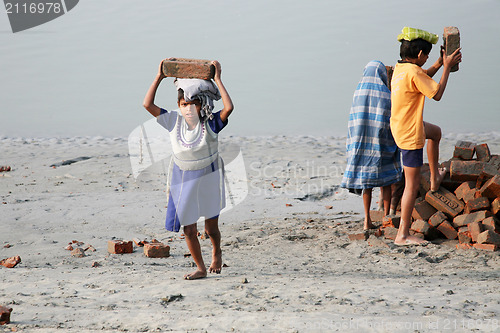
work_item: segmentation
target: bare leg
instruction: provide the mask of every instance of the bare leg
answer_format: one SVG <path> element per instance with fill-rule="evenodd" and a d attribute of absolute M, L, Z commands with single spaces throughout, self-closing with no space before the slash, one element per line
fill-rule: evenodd
<path fill-rule="evenodd" d="M 391 189 L 391 185 L 386 186 L 382 187 L 381 188 L 381 201 L 383 201 L 384 213 L 385 217 L 387 214 L 388 216 L 390 211 L 391 195 L 392 190 Z"/>
<path fill-rule="evenodd" d="M 427 152 L 429 164 L 431 175 L 431 190 L 436 191 L 438 190 L 443 179 L 446 173 L 446 169 L 442 168 L 438 168 L 439 152 L 439 145 L 441 138 L 441 129 L 437 126 L 430 123 L 424 122 L 424 127 L 427 141 Z"/>
<path fill-rule="evenodd" d="M 396 245 L 418 244 L 425 243 L 425 241 L 417 237 L 409 235 L 409 231 L 411 223 L 411 217 L 420 184 L 420 171 L 421 167 L 414 168 L 404 166 L 405 180 L 405 186 L 401 202 L 401 216 L 400 225 L 395 240 Z"/>
<path fill-rule="evenodd" d="M 196 223 L 190 225 L 184 226 L 184 232 L 187 245 L 192 257 L 194 261 L 197 266 L 197 270 L 191 273 L 184 276 L 185 279 L 190 280 L 198 279 L 206 277 L 207 273 L 205 265 L 202 256 L 200 244 L 197 235 L 197 227 Z"/>
<path fill-rule="evenodd" d="M 390 214 L 395 214 L 398 206 L 401 200 L 402 195 L 404 190 L 405 181 L 404 180 L 404 176 L 403 174 L 403 179 L 398 182 L 391 185 L 392 192 L 391 197 L 391 201 Z"/>
<path fill-rule="evenodd" d="M 206 219 L 205 224 L 205 231 L 209 236 L 212 243 L 213 248 L 212 257 L 212 262 L 209 268 L 209 272 L 214 273 L 220 274 L 222 267 L 222 252 L 220 244 L 221 244 L 221 235 L 220 231 L 218 227 L 218 217 L 214 217 L 216 218 Z"/>
<path fill-rule="evenodd" d="M 372 223 L 370 215 L 370 209 L 372 197 L 372 190 L 371 188 L 369 189 L 364 189 L 362 193 L 364 208 L 365 217 L 364 224 L 364 230 L 367 230 L 373 228 L 374 226 Z"/>

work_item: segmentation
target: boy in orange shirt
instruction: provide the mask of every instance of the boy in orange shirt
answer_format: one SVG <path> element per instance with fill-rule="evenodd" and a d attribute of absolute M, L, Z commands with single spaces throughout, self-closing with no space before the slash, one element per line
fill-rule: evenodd
<path fill-rule="evenodd" d="M 420 244 L 426 241 L 409 234 L 412 213 L 420 184 L 420 171 L 423 164 L 423 148 L 428 138 L 427 151 L 431 176 L 431 191 L 437 191 L 447 170 L 438 168 L 439 150 L 439 144 L 441 137 L 441 127 L 423 121 L 423 110 L 425 97 L 431 98 L 438 101 L 442 98 L 449 76 L 451 67 L 460 62 L 462 56 L 459 48 L 449 56 L 444 55 L 442 48 L 440 57 L 429 69 L 425 70 L 421 68 L 427 60 L 433 44 L 437 42 L 438 36 L 422 30 L 405 27 L 397 39 L 401 42 L 400 52 L 401 60 L 396 64 L 391 83 L 391 130 L 396 143 L 401 150 L 405 179 L 405 187 L 401 201 L 401 221 L 395 241 L 396 245 Z M 435 82 L 432 78 L 443 65 L 443 73 L 439 83 Z"/>

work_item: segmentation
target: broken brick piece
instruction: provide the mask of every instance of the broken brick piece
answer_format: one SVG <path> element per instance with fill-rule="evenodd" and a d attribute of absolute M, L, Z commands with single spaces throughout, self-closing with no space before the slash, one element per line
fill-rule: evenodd
<path fill-rule="evenodd" d="M 424 236 L 428 234 L 430 229 L 430 225 L 426 221 L 422 219 L 418 219 L 411 224 L 411 230 L 413 230 L 416 232 L 423 234 Z"/>
<path fill-rule="evenodd" d="M 382 228 L 390 227 L 399 228 L 400 220 L 400 216 L 394 215 L 395 214 L 392 214 L 385 216 L 382 221 Z"/>
<path fill-rule="evenodd" d="M 9 308 L 4 306 L 0 306 L 0 325 L 10 324 L 10 317 L 12 310 L 12 308 Z"/>
<path fill-rule="evenodd" d="M 162 64 L 162 71 L 164 75 L 168 77 L 185 78 L 194 78 L 208 80 L 213 79 L 215 72 L 215 67 L 212 65 L 210 60 L 191 59 L 181 58 L 171 58 L 163 61 Z"/>
<path fill-rule="evenodd" d="M 71 251 L 71 256 L 74 257 L 81 258 L 79 257 L 84 257 L 86 256 L 84 250 L 81 248 L 78 247 L 76 248 L 75 249 Z"/>
<path fill-rule="evenodd" d="M 500 212 L 500 198 L 496 198 L 496 199 L 492 201 L 491 206 L 491 212 L 496 215 Z"/>
<path fill-rule="evenodd" d="M 454 227 L 447 221 L 443 221 L 437 228 L 447 239 L 456 239 L 458 235 L 458 234 Z"/>
<path fill-rule="evenodd" d="M 370 217 L 373 223 L 374 222 L 380 222 L 382 221 L 384 216 L 384 212 L 380 210 L 370 210 Z"/>
<path fill-rule="evenodd" d="M 478 161 L 472 160 L 474 161 L 467 161 L 455 160 L 451 162 L 450 171 L 450 176 L 451 180 L 462 181 L 477 181 L 483 170 L 484 166 L 484 162 Z"/>
<path fill-rule="evenodd" d="M 156 258 L 162 258 L 169 257 L 170 255 L 170 246 L 162 243 L 157 242 L 159 243 L 149 243 L 144 245 L 144 253 L 147 257 Z"/>
<path fill-rule="evenodd" d="M 108 243 L 108 252 L 113 254 L 117 254 L 132 253 L 133 251 L 133 242 L 131 241 L 115 240 L 109 240 Z"/>
<path fill-rule="evenodd" d="M 473 157 L 475 148 L 475 144 L 471 142 L 465 141 L 458 141 L 455 146 L 453 157 L 455 158 L 459 158 L 465 160 L 471 160 Z"/>
<path fill-rule="evenodd" d="M 500 175 L 496 175 L 490 179 L 481 187 L 480 191 L 479 191 L 481 196 L 483 196 L 487 197 L 492 200 L 497 199 L 495 198 L 500 198 Z"/>
<path fill-rule="evenodd" d="M 488 198 L 484 197 L 480 197 L 471 200 L 467 202 L 464 211 L 465 215 L 479 210 L 486 210 L 490 208 L 490 203 Z"/>
<path fill-rule="evenodd" d="M 475 149 L 477 160 L 485 162 L 487 162 L 490 160 L 491 156 L 491 154 L 488 145 L 485 143 L 481 144 L 479 144 L 475 146 Z"/>
<path fill-rule="evenodd" d="M 490 230 L 486 230 L 482 232 L 477 236 L 477 243 L 482 244 L 486 243 L 487 244 L 491 244 L 500 245 L 500 234 L 498 234 Z"/>
<path fill-rule="evenodd" d="M 499 247 L 497 245 L 493 244 L 481 244 L 475 243 L 477 244 L 473 244 L 473 246 L 474 248 L 489 251 L 494 251 L 498 250 Z"/>
<path fill-rule="evenodd" d="M 484 228 L 481 222 L 476 221 L 469 224 L 468 223 L 468 228 L 473 242 L 477 242 L 477 238 L 480 233 L 484 231 Z"/>
<path fill-rule="evenodd" d="M 472 240 L 471 233 L 468 231 L 459 231 L 458 233 L 458 237 L 459 243 L 464 244 L 468 244 L 472 242 Z"/>
<path fill-rule="evenodd" d="M 432 227 L 436 227 L 440 225 L 443 221 L 447 220 L 447 216 L 442 212 L 440 211 L 438 211 L 430 217 L 428 221 L 428 222 Z"/>
<path fill-rule="evenodd" d="M 1 260 L 0 261 L 0 265 L 1 265 L 8 268 L 13 268 L 18 264 L 22 261 L 21 260 L 20 256 L 16 256 L 8 258 Z"/>
<path fill-rule="evenodd" d="M 460 244 L 456 244 L 456 248 L 458 249 L 467 250 L 472 248 L 471 244 L 465 243 L 458 243 Z"/>
<path fill-rule="evenodd" d="M 486 218 L 492 216 L 491 212 L 483 210 L 479 211 L 468 214 L 463 214 L 458 216 L 453 219 L 453 226 L 457 228 L 463 226 L 467 225 L 473 222 L 480 222 Z"/>
<path fill-rule="evenodd" d="M 423 201 L 416 203 L 415 202 L 414 208 L 412 213 L 412 217 L 416 220 L 420 219 L 421 220 L 428 220 L 433 214 L 437 212 L 437 210 L 427 202 L 424 199 Z"/>
<path fill-rule="evenodd" d="M 444 213 L 448 216 L 453 218 L 462 212 L 464 208 L 463 204 L 454 194 L 447 190 L 442 187 L 440 187 L 438 191 L 430 191 L 426 193 L 425 199 L 428 203 L 438 210 Z"/>
<path fill-rule="evenodd" d="M 474 189 L 475 191 L 475 182 L 471 181 L 466 181 L 468 182 L 463 182 L 454 192 L 457 198 L 463 200 L 467 193 L 472 190 Z"/>
<path fill-rule="evenodd" d="M 384 237 L 387 239 L 395 240 L 398 230 L 397 228 L 391 227 L 387 227 L 383 229 L 384 233 Z"/>
<path fill-rule="evenodd" d="M 451 55 L 456 50 L 461 47 L 460 46 L 460 35 L 458 27 L 450 26 L 444 28 L 443 37 L 443 41 L 444 51 L 447 56 Z M 458 63 L 451 67 L 450 72 L 455 72 L 459 70 L 459 65 Z"/>
<path fill-rule="evenodd" d="M 494 216 L 492 216 L 485 218 L 482 222 L 482 224 L 485 230 L 490 230 L 497 233 L 500 233 L 500 227 L 498 219 Z"/>

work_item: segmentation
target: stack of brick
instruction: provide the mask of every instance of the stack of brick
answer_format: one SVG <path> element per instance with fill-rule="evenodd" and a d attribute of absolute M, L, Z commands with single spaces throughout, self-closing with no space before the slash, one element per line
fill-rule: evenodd
<path fill-rule="evenodd" d="M 430 240 L 438 238 L 458 239 L 459 243 L 456 248 L 475 248 L 493 251 L 500 248 L 500 156 L 491 154 L 487 144 L 476 144 L 464 141 L 458 141 L 455 148 L 453 157 L 441 165 L 449 169 L 438 191 L 430 191 L 430 173 L 428 167 L 423 167 L 421 181 L 420 196 L 417 200 L 412 216 L 413 220 L 411 227 L 412 232 Z"/>

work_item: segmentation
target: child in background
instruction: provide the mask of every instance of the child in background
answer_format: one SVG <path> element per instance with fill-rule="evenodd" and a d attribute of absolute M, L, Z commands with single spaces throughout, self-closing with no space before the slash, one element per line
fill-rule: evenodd
<path fill-rule="evenodd" d="M 193 259 L 197 266 L 197 270 L 183 277 L 188 280 L 203 278 L 208 274 L 204 263 L 198 238 L 197 221 L 200 217 L 205 217 L 205 232 L 209 235 L 213 247 L 212 256 L 212 262 L 209 268 L 209 272 L 220 274 L 222 266 L 221 236 L 218 224 L 219 212 L 225 207 L 225 199 L 223 175 L 223 163 L 218 154 L 218 134 L 227 124 L 228 118 L 233 110 L 233 103 L 221 80 L 221 67 L 218 61 L 214 61 L 215 71 L 214 79 L 216 86 L 209 80 L 187 79 L 175 79 L 178 92 L 178 102 L 179 110 L 167 111 L 155 105 L 154 100 L 158 86 L 165 77 L 161 62 L 159 71 L 144 99 L 144 106 L 153 116 L 157 117 L 157 121 L 170 132 L 170 140 L 172 145 L 173 157 L 170 169 L 167 193 L 168 197 L 166 226 L 167 230 L 178 232 L 183 224 L 186 242 Z M 213 100 L 221 98 L 224 106 L 220 112 L 212 113 L 213 105 Z"/>
<path fill-rule="evenodd" d="M 385 215 L 389 214 L 391 198 L 391 185 L 401 179 L 401 173 L 400 154 L 392 136 L 389 123 L 391 107 L 390 92 L 388 85 L 387 69 L 381 61 L 372 61 L 365 67 L 363 75 L 355 91 L 349 118 L 347 143 L 346 143 L 348 159 L 341 186 L 354 193 L 360 194 L 362 193 L 365 213 L 364 228 L 366 230 L 374 227 L 370 215 L 370 210 L 373 187 L 380 187 L 384 204 L 384 211 Z"/>
<path fill-rule="evenodd" d="M 438 169 L 439 149 L 439 144 L 441 137 L 441 127 L 423 121 L 423 110 L 425 97 L 439 101 L 443 95 L 448 79 L 451 67 L 461 62 L 461 53 L 459 48 L 450 56 L 444 56 L 442 48 L 439 59 L 427 71 L 421 68 L 427 60 L 433 44 L 437 42 L 438 36 L 422 30 L 405 27 L 397 40 L 401 42 L 400 51 L 401 60 L 395 66 L 391 84 L 392 88 L 391 98 L 392 106 L 390 124 L 395 141 L 402 152 L 402 157 L 405 179 L 405 187 L 401 201 L 401 221 L 395 241 L 397 245 L 417 244 L 426 243 L 422 239 L 409 235 L 412 213 L 420 184 L 420 170 L 423 163 L 423 148 L 428 138 L 427 152 L 431 176 L 431 191 L 437 191 L 446 173 L 446 169 Z M 438 85 L 432 78 L 442 65 L 444 70 Z"/>

